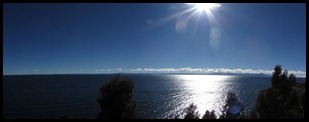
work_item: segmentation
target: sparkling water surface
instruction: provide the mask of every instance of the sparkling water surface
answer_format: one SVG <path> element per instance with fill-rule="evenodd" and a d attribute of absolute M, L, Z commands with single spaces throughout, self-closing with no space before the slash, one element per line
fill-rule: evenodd
<path fill-rule="evenodd" d="M 136 103 L 140 118 L 171 118 L 177 114 L 181 114 L 184 108 L 189 106 L 192 103 L 196 104 L 201 117 L 207 110 L 214 110 L 216 115 L 221 115 L 220 111 L 225 103 L 227 92 L 235 92 L 239 98 L 245 105 L 249 109 L 254 106 L 256 97 L 258 90 L 265 89 L 270 86 L 270 81 L 271 77 L 241 76 L 233 75 L 178 75 L 156 74 L 125 74 L 121 75 L 133 80 L 135 85 L 134 90 L 134 99 Z M 79 118 L 94 119 L 100 111 L 98 104 L 96 102 L 96 96 L 100 88 L 104 82 L 108 82 L 115 75 L 36 75 L 14 76 L 3 76 L 3 118 L 59 118 L 68 112 L 73 118 Z M 304 83 L 304 78 L 297 80 Z"/>

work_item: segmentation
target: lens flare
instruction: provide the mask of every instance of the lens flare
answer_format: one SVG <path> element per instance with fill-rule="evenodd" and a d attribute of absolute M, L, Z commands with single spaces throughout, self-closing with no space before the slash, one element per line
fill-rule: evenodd
<path fill-rule="evenodd" d="M 199 12 L 205 11 L 205 12 L 210 10 L 214 8 L 220 7 L 222 5 L 215 3 L 194 3 L 195 8 L 194 6 L 194 8 L 199 11 L 201 11 Z"/>

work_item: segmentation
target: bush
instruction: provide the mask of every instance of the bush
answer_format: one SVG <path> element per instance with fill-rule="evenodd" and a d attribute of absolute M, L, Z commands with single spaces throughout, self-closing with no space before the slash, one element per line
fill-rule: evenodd
<path fill-rule="evenodd" d="M 135 103 L 134 103 L 132 98 L 133 94 L 134 82 L 126 78 L 120 78 L 119 76 L 115 76 L 117 77 L 112 78 L 111 82 L 107 83 L 101 87 L 100 91 L 97 97 L 97 101 L 100 106 L 101 111 L 96 118 L 101 119 L 132 119 L 137 118 L 136 107 Z"/>

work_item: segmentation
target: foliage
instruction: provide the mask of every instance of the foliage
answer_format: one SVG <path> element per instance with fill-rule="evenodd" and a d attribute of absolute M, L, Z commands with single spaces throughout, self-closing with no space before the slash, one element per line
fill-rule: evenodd
<path fill-rule="evenodd" d="M 280 87 L 279 78 L 280 75 L 282 71 L 281 70 L 281 65 L 276 65 L 276 67 L 274 69 L 275 73 L 274 71 L 271 81 L 272 87 L 277 89 L 278 88 Z"/>
<path fill-rule="evenodd" d="M 281 114 L 282 116 L 282 111 L 280 105 L 281 107 L 280 100 L 283 98 L 278 97 L 279 95 L 279 91 L 275 89 L 271 88 L 268 88 L 268 89 L 260 91 L 259 95 L 257 96 L 256 105 L 256 111 L 260 114 L 261 118 L 280 118 Z"/>
<path fill-rule="evenodd" d="M 281 65 L 277 65 L 274 69 L 274 72 L 271 80 L 273 85 L 269 88 L 265 90 L 260 91 L 260 92 L 257 97 L 256 102 L 255 108 L 261 119 L 262 118 L 279 118 L 283 119 L 288 118 L 303 118 L 304 116 L 304 92 L 298 92 L 302 90 L 302 88 L 298 87 L 296 87 L 296 78 L 294 74 L 290 74 L 289 78 L 288 76 L 288 72 L 286 69 L 282 74 Z"/>
<path fill-rule="evenodd" d="M 217 119 L 216 115 L 215 114 L 213 109 L 210 113 L 208 110 L 207 110 L 202 118 L 203 119 Z"/>
<path fill-rule="evenodd" d="M 197 110 L 196 112 L 197 106 L 192 103 L 193 104 L 189 104 L 191 105 L 184 110 L 185 112 L 184 120 L 185 119 L 199 119 L 199 114 Z"/>
<path fill-rule="evenodd" d="M 101 111 L 96 118 L 101 119 L 132 119 L 137 118 L 136 107 L 136 106 L 132 98 L 133 94 L 134 82 L 126 78 L 121 78 L 118 76 L 112 78 L 111 82 L 104 84 L 101 88 L 99 93 L 97 97 L 97 101 L 100 106 Z"/>
<path fill-rule="evenodd" d="M 230 92 L 227 94 L 227 98 L 226 103 L 223 107 L 222 113 L 220 117 L 218 118 L 221 119 L 244 119 L 245 117 L 244 112 L 244 108 L 245 108 L 243 103 L 241 102 L 240 101 L 234 92 Z"/>

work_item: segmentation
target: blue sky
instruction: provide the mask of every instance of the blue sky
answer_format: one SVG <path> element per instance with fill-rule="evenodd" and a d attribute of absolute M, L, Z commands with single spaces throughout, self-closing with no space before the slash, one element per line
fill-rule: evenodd
<path fill-rule="evenodd" d="M 197 4 L 171 3 L 158 3 L 154 4 L 130 3 L 125 4 L 99 3 L 50 3 L 46 4 L 32 3 L 3 3 L 3 74 L 50 74 L 73 73 L 99 73 L 122 72 L 148 72 L 150 68 L 157 72 L 166 71 L 166 72 L 175 71 L 193 72 L 204 71 L 208 69 L 227 69 L 233 71 L 237 69 L 243 71 L 251 70 L 256 72 L 258 70 L 271 73 L 276 64 L 281 64 L 283 68 L 302 75 L 306 75 L 306 5 L 301 3 L 250 4 L 240 3 L 223 3 L 218 7 L 208 8 L 204 11 L 195 8 Z M 187 68 L 187 70 L 180 69 Z"/>

